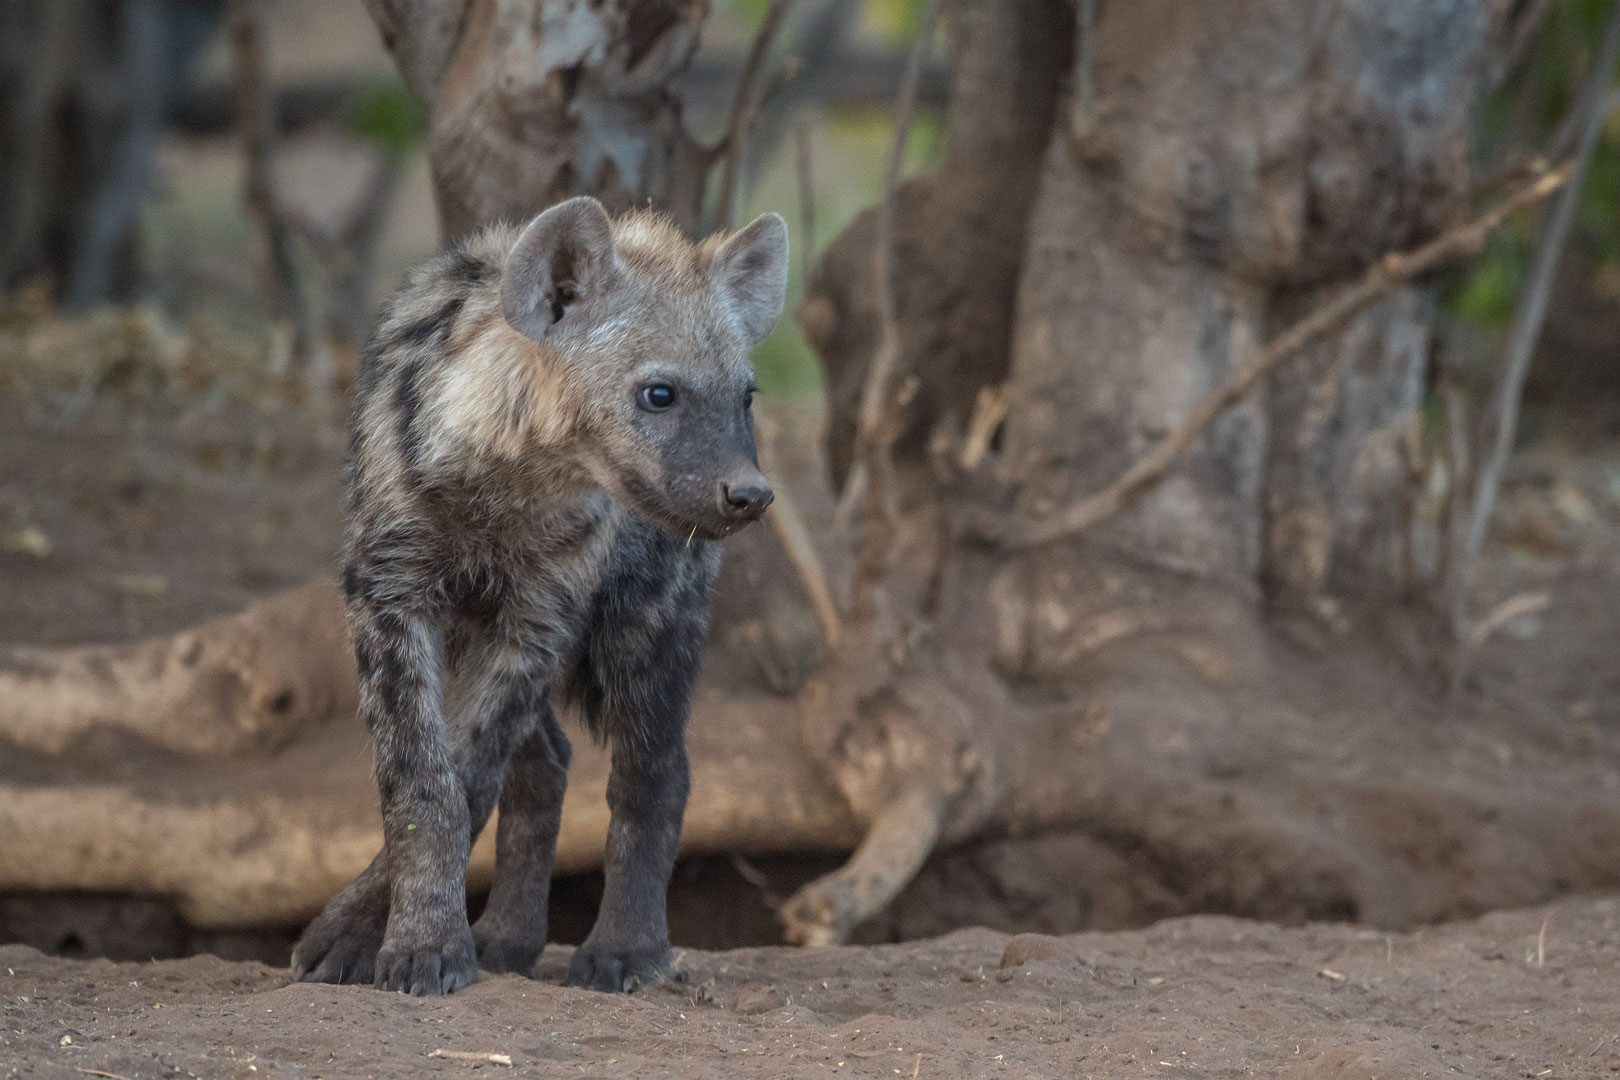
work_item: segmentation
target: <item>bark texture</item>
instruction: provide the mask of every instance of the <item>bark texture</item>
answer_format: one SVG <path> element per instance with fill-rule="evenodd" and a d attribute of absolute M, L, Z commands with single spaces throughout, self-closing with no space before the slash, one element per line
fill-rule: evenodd
<path fill-rule="evenodd" d="M 62 0 L 50 3 L 6 0 L 0 3 L 0 289 L 8 291 L 42 275 L 53 284 L 59 299 L 77 308 L 104 299 L 130 300 L 139 286 L 136 235 L 138 213 L 148 188 L 148 168 L 170 104 L 184 86 L 190 60 L 217 21 L 218 0 Z"/>
<path fill-rule="evenodd" d="M 1095 82 L 1086 108 L 1073 101 L 1047 153 L 1019 298 L 1008 435 L 1010 469 L 1020 480 L 1019 510 L 1033 519 L 1104 485 L 1141 454 L 1197 399 L 1319 297 L 1315 292 L 1454 220 L 1467 193 L 1469 111 L 1486 68 L 1489 13 L 1481 3 L 1344 2 L 1316 5 L 1240 0 L 1197 6 L 1150 1 L 1104 7 L 1090 51 Z M 1359 522 L 1380 517 L 1388 487 L 1349 484 L 1368 441 L 1415 406 L 1427 310 L 1418 296 L 1384 304 L 1221 420 L 1170 481 L 1095 536 L 1096 542 L 1152 564 L 1250 589 L 1263 575 L 1283 593 L 1320 591 Z"/>
<path fill-rule="evenodd" d="M 1027 221 L 1040 173 L 1034 168 L 1050 137 L 1073 34 L 1072 6 L 1062 0 L 1019 0 L 1004 5 L 952 0 L 944 5 L 949 51 L 949 102 L 944 158 L 937 173 L 908 181 L 899 189 L 896 270 L 902 342 L 899 378 L 920 377 L 896 448 L 902 455 L 917 458 L 934 426 L 950 417 L 958 427 L 966 424 L 979 389 L 1005 380 Z M 826 445 L 835 484 L 841 485 L 849 467 L 861 385 L 880 336 L 872 251 L 876 230 L 876 209 L 865 211 L 829 245 L 797 317 L 826 369 L 830 410 Z"/>
<path fill-rule="evenodd" d="M 488 222 L 523 219 L 571 195 L 592 194 L 614 211 L 653 201 L 689 225 L 697 220 L 708 159 L 686 134 L 670 82 L 688 66 L 707 10 L 707 0 L 542 0 L 367 0 L 368 6 L 411 91 L 428 107 L 429 149 L 442 232 L 448 241 Z"/>

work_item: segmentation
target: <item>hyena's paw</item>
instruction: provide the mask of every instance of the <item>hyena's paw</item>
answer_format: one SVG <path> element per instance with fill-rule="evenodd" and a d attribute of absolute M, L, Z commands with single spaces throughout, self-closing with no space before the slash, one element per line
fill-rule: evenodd
<path fill-rule="evenodd" d="M 441 941 L 414 943 L 385 942 L 377 954 L 375 984 L 378 989 L 399 991 L 415 995 L 437 995 L 453 993 L 477 981 L 478 962 L 471 931 L 464 928 L 459 933 Z"/>
<path fill-rule="evenodd" d="M 374 978 L 376 959 L 383 940 L 387 913 L 385 907 L 379 912 L 357 912 L 335 913 L 329 909 L 316 919 L 304 932 L 293 952 L 292 963 L 294 977 L 301 981 L 347 984 L 370 984 Z"/>
<path fill-rule="evenodd" d="M 642 987 L 654 987 L 660 985 L 670 973 L 672 956 L 668 943 L 647 947 L 626 947 L 586 942 L 576 949 L 569 966 L 566 985 L 613 993 L 628 993 Z"/>
<path fill-rule="evenodd" d="M 490 973 L 513 973 L 534 978 L 534 970 L 545 944 L 543 933 L 538 940 L 527 934 L 514 934 L 502 927 L 480 924 L 473 925 L 472 930 L 479 968 Z"/>

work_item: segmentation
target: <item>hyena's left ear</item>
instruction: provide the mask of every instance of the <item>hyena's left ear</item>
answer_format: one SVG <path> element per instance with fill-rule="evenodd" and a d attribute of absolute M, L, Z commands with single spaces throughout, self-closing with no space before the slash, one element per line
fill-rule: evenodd
<path fill-rule="evenodd" d="M 539 214 L 524 230 L 507 257 L 500 291 L 504 317 L 514 329 L 535 341 L 543 340 L 577 300 L 606 292 L 617 278 L 618 271 L 610 221 L 604 207 L 594 198 L 583 196 L 565 201 Z"/>
<path fill-rule="evenodd" d="M 789 235 L 786 221 L 778 213 L 765 213 L 727 240 L 716 254 L 711 273 L 730 299 L 752 345 L 756 345 L 769 335 L 783 312 L 788 278 Z"/>

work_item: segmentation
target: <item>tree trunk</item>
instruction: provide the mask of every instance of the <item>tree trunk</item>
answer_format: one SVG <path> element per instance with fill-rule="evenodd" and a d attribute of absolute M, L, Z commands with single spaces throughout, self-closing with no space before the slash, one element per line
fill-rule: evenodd
<path fill-rule="evenodd" d="M 218 0 L 166 3 L 159 0 L 0 0 L 0 290 L 9 291 L 40 276 L 51 281 L 60 300 L 77 308 L 103 299 L 130 300 L 139 286 L 136 234 L 139 211 L 147 190 L 149 166 L 170 102 L 183 87 L 191 59 L 217 20 Z"/>
<path fill-rule="evenodd" d="M 367 0 L 367 4 L 411 91 L 428 107 L 429 151 L 442 231 L 447 241 L 493 221 L 523 219 L 571 195 L 591 194 L 615 211 L 654 202 L 690 226 L 697 221 L 708 160 L 682 127 L 680 103 L 669 84 L 687 67 L 708 9 L 707 0 L 611 0 L 592 4 L 530 0 Z"/>
<path fill-rule="evenodd" d="M 1426 237 L 1464 211 L 1467 127 L 1501 4 L 1490 0 L 1207 0 L 1136 0 L 1074 6 L 1058 0 L 948 0 L 952 90 L 945 167 L 900 188 L 896 249 L 901 374 L 918 379 L 896 446 L 899 522 L 878 602 L 791 703 L 760 676 L 761 642 L 780 644 L 791 575 L 763 529 L 733 542 L 693 722 L 688 850 L 857 850 L 849 866 L 802 889 L 782 910 L 793 940 L 838 941 L 896 896 L 936 847 L 1060 828 L 1082 831 L 1159 892 L 1138 914 L 1217 909 L 1270 918 L 1359 918 L 1386 926 L 1535 898 L 1555 885 L 1612 882 L 1620 820 L 1620 800 L 1599 790 L 1508 801 L 1464 767 L 1435 783 L 1436 740 L 1403 720 L 1425 705 L 1362 638 L 1308 659 L 1277 644 L 1263 613 L 1334 615 L 1336 598 L 1392 596 L 1398 441 L 1416 404 L 1433 304 L 1421 288 L 1403 290 L 1321 342 L 1218 422 L 1152 495 L 1089 534 L 1018 554 L 957 538 L 956 518 L 974 508 L 1032 523 L 1105 486 L 1283 325 L 1384 252 Z M 0 730 L 30 754 L 0 781 L 0 886 L 163 888 L 216 925 L 307 912 L 368 858 L 377 830 L 357 745 L 349 662 L 296 623 L 339 626 L 335 591 L 313 586 L 195 631 L 128 650 L 14 650 L 0 656 Z M 620 207 L 649 198 L 695 222 L 706 158 L 686 139 L 669 83 L 690 52 L 705 6 L 671 0 L 525 4 L 519 0 L 368 0 L 409 85 L 429 104 L 435 181 L 447 236 L 584 190 Z M 830 247 L 799 315 L 830 377 L 829 460 L 842 483 L 864 375 L 879 341 L 871 215 L 863 215 Z M 583 866 L 601 853 L 603 758 L 582 752 L 563 821 L 564 865 Z M 83 828 L 73 785 L 94 789 L 97 823 L 162 822 L 185 842 L 103 850 L 90 866 L 60 857 Z M 963 450 L 982 390 L 1004 384 L 1010 410 L 987 456 Z M 1336 691 L 1347 671 L 1384 689 L 1385 709 L 1358 711 Z M 831 501 L 815 474 L 785 470 L 818 525 Z M 1410 849 L 1390 815 L 1418 818 L 1444 859 Z M 105 753 L 108 728 L 157 758 L 131 779 L 127 752 Z M 219 723 L 157 716 L 174 701 L 218 703 Z M 175 797 L 200 754 L 211 763 L 204 797 Z M 836 571 L 849 553 L 836 537 L 822 554 Z M 267 893 L 267 867 L 286 865 L 293 877 Z"/>

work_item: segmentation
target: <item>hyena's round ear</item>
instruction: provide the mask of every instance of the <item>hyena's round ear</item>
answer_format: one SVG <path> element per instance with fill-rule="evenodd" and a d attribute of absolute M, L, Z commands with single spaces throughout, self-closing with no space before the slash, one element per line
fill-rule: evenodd
<path fill-rule="evenodd" d="M 728 297 L 752 344 L 758 344 L 771 333 L 783 311 L 788 280 L 789 235 L 786 222 L 779 213 L 766 213 L 726 240 L 715 256 L 711 273 Z"/>
<path fill-rule="evenodd" d="M 502 312 L 510 326 L 535 341 L 543 340 L 555 325 L 565 319 L 569 308 L 579 299 L 607 291 L 618 274 L 610 220 L 603 206 L 594 198 L 583 196 L 565 201 L 539 214 L 523 231 L 506 258 L 501 287 Z"/>

